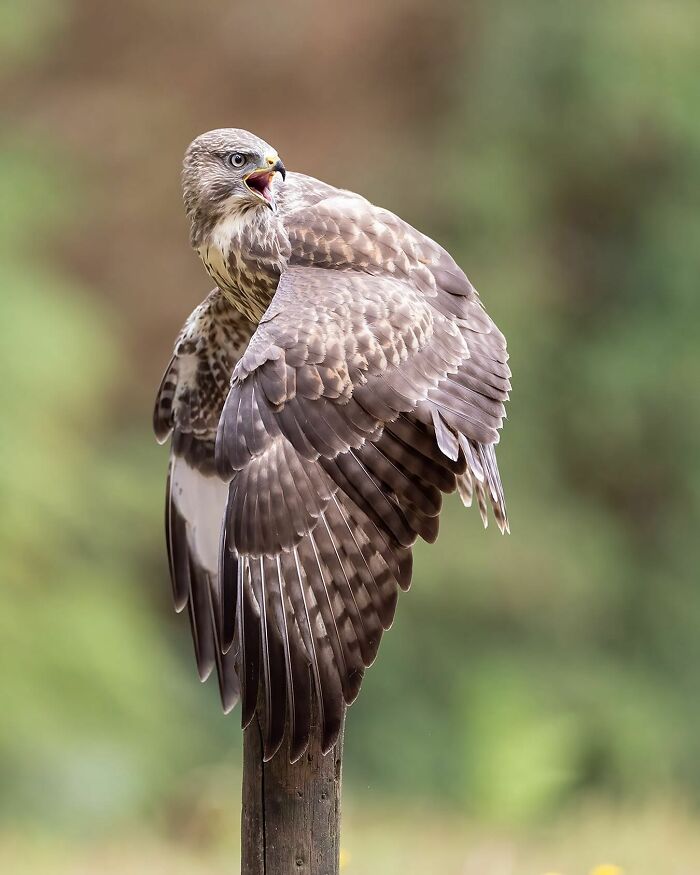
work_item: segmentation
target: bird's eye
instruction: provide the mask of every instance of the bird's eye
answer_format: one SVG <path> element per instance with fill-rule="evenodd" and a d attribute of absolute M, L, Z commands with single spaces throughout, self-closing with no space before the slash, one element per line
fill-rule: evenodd
<path fill-rule="evenodd" d="M 228 157 L 228 162 L 231 166 L 235 168 L 239 168 L 243 167 L 246 162 L 246 156 L 239 152 L 232 152 Z"/>

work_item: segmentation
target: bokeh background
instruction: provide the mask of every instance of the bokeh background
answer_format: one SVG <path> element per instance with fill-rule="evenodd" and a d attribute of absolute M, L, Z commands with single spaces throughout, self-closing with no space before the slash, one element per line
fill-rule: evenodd
<path fill-rule="evenodd" d="M 417 549 L 415 582 L 349 716 L 345 770 L 344 872 L 362 875 L 585 873 L 607 861 L 637 875 L 700 872 L 700 294 L 700 5 L 694 0 L 618 0 L 614 3 L 386 0 L 367 3 L 188 0 L 8 0 L 0 6 L 0 296 L 0 694 L 0 868 L 6 873 L 170 873 L 190 875 L 237 871 L 240 752 L 239 715 L 221 716 L 215 690 L 196 681 L 186 620 L 171 611 L 161 520 L 166 455 L 149 432 L 152 398 L 181 322 L 210 286 L 189 245 L 179 190 L 179 166 L 185 145 L 201 130 L 226 125 L 250 128 L 278 147 L 288 166 L 364 193 L 443 242 L 462 263 L 509 340 L 515 384 L 499 457 L 514 533 L 505 539 L 450 500 L 437 547 Z"/>

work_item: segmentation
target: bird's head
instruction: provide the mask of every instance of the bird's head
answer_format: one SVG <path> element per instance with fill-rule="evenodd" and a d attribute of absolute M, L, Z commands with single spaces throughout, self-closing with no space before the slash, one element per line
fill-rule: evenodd
<path fill-rule="evenodd" d="M 186 211 L 192 225 L 193 236 L 197 236 L 195 224 L 202 230 L 227 215 L 233 215 L 257 208 L 275 210 L 275 191 L 277 173 L 285 180 L 286 170 L 276 151 L 267 143 L 245 130 L 229 128 L 210 131 L 197 137 L 186 150 L 182 172 L 183 194 Z"/>

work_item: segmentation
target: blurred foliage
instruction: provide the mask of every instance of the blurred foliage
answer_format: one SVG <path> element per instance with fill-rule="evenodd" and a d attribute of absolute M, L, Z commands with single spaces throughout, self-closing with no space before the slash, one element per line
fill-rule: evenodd
<path fill-rule="evenodd" d="M 0 6 L 0 68 L 27 64 L 50 48 L 50 41 L 67 17 L 68 8 L 64 3 L 47 0 L 22 0 L 22 2 L 3 2 Z"/>
<path fill-rule="evenodd" d="M 696 872 L 700 851 L 697 821 L 688 811 L 659 800 L 652 806 L 617 807 L 607 804 L 581 804 L 565 820 L 524 830 L 472 822 L 456 813 L 413 804 L 407 799 L 401 806 L 375 808 L 364 800 L 362 805 L 344 805 L 340 875 L 423 875 L 434 872 L 449 875 L 659 875 L 685 875 Z M 238 811 L 231 816 L 230 794 L 223 802 L 229 809 L 229 827 L 218 840 L 188 841 L 181 834 L 164 837 L 135 830 L 126 842 L 119 836 L 86 839 L 79 845 L 50 836 L 0 834 L 0 856 L 11 875 L 94 875 L 122 875 L 218 875 L 222 872 L 235 872 L 239 850 L 237 830 L 229 828 Z"/>
<path fill-rule="evenodd" d="M 631 801 L 661 792 L 700 798 L 700 549 L 700 410 L 695 394 L 700 372 L 700 224 L 699 5 L 692 0 L 573 4 L 495 2 L 453 7 L 469 50 L 455 56 L 439 125 L 440 159 L 427 161 L 432 199 L 421 205 L 398 190 L 386 202 L 446 244 L 466 268 L 510 342 L 515 387 L 499 457 L 514 534 L 504 539 L 449 500 L 438 547 L 417 550 L 415 582 L 350 714 L 345 775 L 352 795 L 425 799 L 492 822 L 531 823 L 594 793 Z M 5 375 L 0 426 L 0 587 L 0 678 L 5 707 L 0 729 L 0 811 L 5 818 L 90 830 L 156 807 L 177 809 L 182 782 L 232 763 L 240 742 L 237 719 L 219 716 L 214 692 L 196 686 L 185 624 L 171 619 L 161 539 L 161 502 L 165 458 L 151 440 L 148 411 L 133 408 L 140 378 L 127 340 L 131 318 L 74 278 L 55 255 L 91 208 L 93 195 L 68 153 L 50 157 L 20 131 L 0 143 L 1 366 Z M 22 65 L 51 51 L 49 28 L 11 3 L 2 39 L 16 47 L 5 58 Z"/>

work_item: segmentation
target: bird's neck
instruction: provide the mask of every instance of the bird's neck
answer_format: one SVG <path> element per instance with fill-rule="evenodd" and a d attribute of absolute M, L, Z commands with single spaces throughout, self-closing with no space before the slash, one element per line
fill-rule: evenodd
<path fill-rule="evenodd" d="M 204 234 L 197 250 L 207 270 L 229 302 L 255 323 L 260 320 L 274 295 L 281 272 L 286 266 L 289 255 L 289 241 L 280 218 L 267 207 L 256 208 L 225 214 Z"/>

